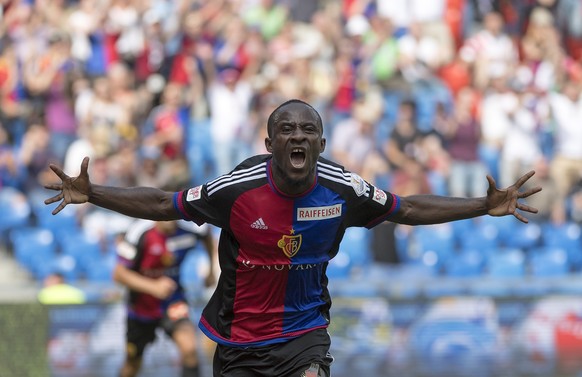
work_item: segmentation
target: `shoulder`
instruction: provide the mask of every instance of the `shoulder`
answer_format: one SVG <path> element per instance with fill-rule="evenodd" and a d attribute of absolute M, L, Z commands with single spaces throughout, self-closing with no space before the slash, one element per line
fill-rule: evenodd
<path fill-rule="evenodd" d="M 206 184 L 206 190 L 209 196 L 211 196 L 227 188 L 234 189 L 245 189 L 253 186 L 256 184 L 262 184 L 267 178 L 267 162 L 271 157 L 271 155 L 256 155 L 245 160 L 238 165 L 229 173 L 221 176 L 211 181 Z"/>
<path fill-rule="evenodd" d="M 261 166 L 266 165 L 266 162 L 271 159 L 271 154 L 258 154 L 260 155 L 255 155 L 244 160 L 238 165 L 237 165 L 233 171 L 233 172 L 238 170 L 256 166 Z"/>
<path fill-rule="evenodd" d="M 369 197 L 370 186 L 364 179 L 357 174 L 349 171 L 339 164 L 321 157 L 320 157 L 317 164 L 318 172 L 318 178 L 322 184 L 329 186 L 339 193 L 354 194 L 358 197 L 364 195 Z"/>

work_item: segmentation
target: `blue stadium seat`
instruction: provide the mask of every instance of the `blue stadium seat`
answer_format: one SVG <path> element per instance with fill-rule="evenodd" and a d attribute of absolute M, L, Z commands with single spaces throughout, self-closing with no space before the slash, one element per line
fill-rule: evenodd
<path fill-rule="evenodd" d="M 474 227 L 466 230 L 459 238 L 460 249 L 465 250 L 476 250 L 484 253 L 497 248 L 500 246 L 499 230 L 495 225 L 486 223 L 476 223 Z"/>
<path fill-rule="evenodd" d="M 493 364 L 492 353 L 497 343 L 497 335 L 496 330 L 482 321 L 475 321 L 468 319 L 449 319 L 444 318 L 435 320 L 427 320 L 414 325 L 411 329 L 409 337 L 414 364 L 418 367 L 418 376 L 491 376 Z"/>
<path fill-rule="evenodd" d="M 92 237 L 79 230 L 80 231 L 63 233 L 59 239 L 57 240 L 60 246 L 62 254 L 74 258 L 76 264 L 76 268 L 83 273 L 88 271 L 95 263 L 99 263 L 101 259 L 103 259 L 105 253 L 102 252 L 102 246 L 96 237 Z"/>
<path fill-rule="evenodd" d="M 79 267 L 79 263 L 73 257 L 69 255 L 60 254 L 55 257 L 50 267 L 53 272 L 61 274 L 67 282 L 75 282 L 81 278 L 82 272 Z"/>
<path fill-rule="evenodd" d="M 427 257 L 428 253 L 432 252 L 436 257 L 437 268 L 442 267 L 453 255 L 455 251 L 455 240 L 453 228 L 452 224 L 444 224 L 430 225 L 415 227 L 412 236 L 417 247 L 421 255 L 425 258 Z"/>
<path fill-rule="evenodd" d="M 181 265 L 181 280 L 184 285 L 204 286 L 204 279 L 206 278 L 206 274 L 210 266 L 210 262 L 207 253 L 201 248 L 196 248 L 189 251 Z"/>
<path fill-rule="evenodd" d="M 522 277 L 525 275 L 526 259 L 525 253 L 521 249 L 515 248 L 501 248 L 494 251 L 487 257 L 485 269 L 487 275 L 491 277 L 511 278 L 518 277 Z"/>
<path fill-rule="evenodd" d="M 503 243 L 507 238 L 512 236 L 513 232 L 513 227 L 517 225 L 521 224 L 521 222 L 512 216 L 504 216 L 500 217 L 488 216 L 483 216 L 474 219 L 474 221 L 477 226 L 484 226 L 486 227 L 490 226 L 494 227 L 497 231 L 498 243 Z"/>
<path fill-rule="evenodd" d="M 347 253 L 343 252 L 339 252 L 333 259 L 329 261 L 326 272 L 326 275 L 331 279 L 348 279 L 350 276 L 352 266 L 350 257 Z"/>
<path fill-rule="evenodd" d="M 398 256 L 398 260 L 402 263 L 407 263 L 411 261 L 412 257 L 408 252 L 408 250 L 410 243 L 410 234 L 413 230 L 412 226 L 398 224 L 394 229 L 394 236 L 395 246 L 396 252 Z"/>
<path fill-rule="evenodd" d="M 369 265 L 372 259 L 370 247 L 370 239 L 371 235 L 368 229 L 360 227 L 347 228 L 339 247 L 339 252 L 344 253 L 349 256 L 351 267 L 360 267 Z"/>
<path fill-rule="evenodd" d="M 558 277 L 567 275 L 569 272 L 568 255 L 566 250 L 558 247 L 551 247 L 544 246 L 531 250 L 529 253 L 529 266 L 531 275 L 545 277 Z"/>
<path fill-rule="evenodd" d="M 580 225 L 575 223 L 570 222 L 559 225 L 547 223 L 542 226 L 542 245 L 550 247 L 555 247 L 565 249 L 568 255 L 568 260 L 571 267 L 574 271 L 579 271 L 582 267 L 582 229 Z"/>
<path fill-rule="evenodd" d="M 24 267 L 28 269 L 35 277 L 42 278 L 46 273 L 45 267 L 51 264 L 56 255 L 57 248 L 53 234 L 49 230 L 38 227 L 24 227 L 11 230 L 9 236 L 10 241 L 15 259 Z"/>
<path fill-rule="evenodd" d="M 113 256 L 109 255 L 110 256 L 94 261 L 89 267 L 88 265 L 85 274 L 88 281 L 98 283 L 113 283 L 113 272 L 115 265 L 116 260 Z"/>
<path fill-rule="evenodd" d="M 485 253 L 474 249 L 462 249 L 445 264 L 445 275 L 453 277 L 476 277 L 482 275 L 485 261 Z"/>
<path fill-rule="evenodd" d="M 41 203 L 32 207 L 33 213 L 36 219 L 37 225 L 49 230 L 54 234 L 57 239 L 68 234 L 73 233 L 80 232 L 80 227 L 77 215 L 77 207 L 73 205 L 68 205 L 56 215 L 53 215 L 54 206 L 49 206 Z"/>
<path fill-rule="evenodd" d="M 9 236 L 9 232 L 13 229 L 20 227 L 31 225 L 31 215 L 32 211 L 25 195 L 20 191 L 11 187 L 1 187 L 0 192 L 0 241 L 5 242 Z"/>
<path fill-rule="evenodd" d="M 422 293 L 422 288 L 424 284 L 432 278 L 434 278 L 436 273 L 434 269 L 421 264 L 405 264 L 399 266 L 398 269 L 393 272 L 391 276 L 387 278 L 381 287 L 386 292 L 389 297 L 404 299 L 414 299 L 420 297 Z"/>
<path fill-rule="evenodd" d="M 454 235 L 456 244 L 460 244 L 461 239 L 476 226 L 474 220 L 475 219 L 466 219 L 462 220 L 458 220 L 449 223 L 453 228 Z"/>
<path fill-rule="evenodd" d="M 541 228 L 539 224 L 532 222 L 526 224 L 519 222 L 511 226 L 511 232 L 506 234 L 503 232 L 499 233 L 505 236 L 501 241 L 504 246 L 511 248 L 518 248 L 526 250 L 536 247 L 541 243 Z"/>

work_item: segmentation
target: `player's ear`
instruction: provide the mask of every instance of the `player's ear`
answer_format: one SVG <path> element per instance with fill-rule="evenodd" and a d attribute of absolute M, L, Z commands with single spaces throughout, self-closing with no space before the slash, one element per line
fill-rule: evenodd
<path fill-rule="evenodd" d="M 272 153 L 272 141 L 270 137 L 266 137 L 265 140 L 265 144 L 266 150 L 270 153 Z"/>
<path fill-rule="evenodd" d="M 325 149 L 326 145 L 326 138 L 322 138 L 321 140 L 320 149 L 320 153 L 323 153 Z"/>

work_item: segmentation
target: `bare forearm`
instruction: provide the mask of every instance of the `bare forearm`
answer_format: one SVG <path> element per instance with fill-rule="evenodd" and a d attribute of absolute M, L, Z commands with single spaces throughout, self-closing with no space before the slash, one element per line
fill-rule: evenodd
<path fill-rule="evenodd" d="M 173 205 L 172 199 L 173 193 L 163 191 L 155 188 L 145 187 L 141 187 L 123 188 L 97 185 L 92 185 L 89 198 L 89 202 L 100 207 L 112 210 L 119 213 L 132 217 L 159 221 L 180 219 Z"/>
<path fill-rule="evenodd" d="M 416 195 L 402 198 L 400 210 L 389 220 L 399 223 L 411 225 L 416 225 L 435 224 L 481 216 L 487 214 L 486 197 L 476 198 L 460 198 L 431 195 Z"/>
<path fill-rule="evenodd" d="M 153 280 L 142 275 L 134 271 L 128 269 L 122 266 L 118 265 L 115 269 L 113 275 L 114 280 L 124 286 L 133 291 L 149 294 L 153 293 Z"/>

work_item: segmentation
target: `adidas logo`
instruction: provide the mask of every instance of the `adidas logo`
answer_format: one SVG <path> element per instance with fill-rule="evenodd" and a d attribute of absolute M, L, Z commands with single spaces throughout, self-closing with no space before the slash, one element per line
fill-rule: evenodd
<path fill-rule="evenodd" d="M 268 229 L 268 227 L 264 222 L 262 218 L 260 218 L 251 224 L 251 228 L 264 230 Z"/>

